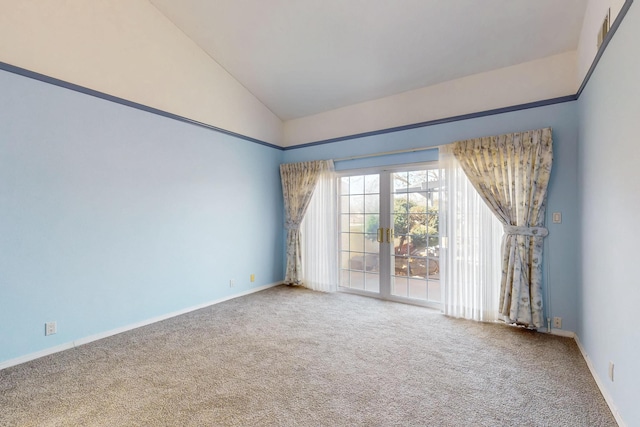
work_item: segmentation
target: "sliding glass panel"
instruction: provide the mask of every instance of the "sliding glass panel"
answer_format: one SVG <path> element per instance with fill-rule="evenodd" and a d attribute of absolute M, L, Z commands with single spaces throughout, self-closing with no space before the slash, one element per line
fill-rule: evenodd
<path fill-rule="evenodd" d="M 434 257 L 439 257 L 438 235 L 438 170 L 422 169 L 392 173 L 393 191 L 392 224 L 394 232 L 392 263 L 392 279 L 391 295 L 424 301 L 434 301 L 434 297 L 440 298 L 439 291 L 439 283 L 430 283 L 439 279 L 432 275 L 436 269 Z"/>
<path fill-rule="evenodd" d="M 379 266 L 379 244 L 377 239 L 380 222 L 379 208 L 380 204 L 379 174 L 340 177 L 339 194 L 340 205 L 339 209 L 341 218 L 340 223 L 340 250 L 342 255 L 340 279 L 340 286 L 353 289 L 364 290 L 379 293 L 380 289 Z"/>

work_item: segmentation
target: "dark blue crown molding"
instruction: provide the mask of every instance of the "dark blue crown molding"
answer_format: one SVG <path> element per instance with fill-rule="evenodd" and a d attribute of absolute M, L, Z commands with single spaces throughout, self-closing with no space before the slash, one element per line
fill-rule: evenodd
<path fill-rule="evenodd" d="M 240 134 L 178 115 L 108 94 L 78 85 L 45 75 L 22 68 L 5 63 L 0 62 L 0 69 L 9 72 L 40 81 L 64 88 L 109 101 L 140 110 L 165 117 L 205 128 L 211 130 L 258 144 L 282 150 L 282 147 L 254 138 Z"/>
<path fill-rule="evenodd" d="M 121 98 L 71 83 L 22 68 L 5 63 L 0 62 L 0 69 L 9 72 L 106 100 L 161 116 L 202 127 L 217 132 L 283 151 L 309 147 L 365 137 L 390 133 L 424 127 L 489 116 L 527 109 L 574 101 L 578 99 L 582 93 L 609 43 L 626 15 L 634 0 L 626 0 L 599 49 L 584 79 L 576 94 L 506 107 L 406 125 L 367 132 L 323 140 L 287 147 L 282 147 L 263 141 L 178 115 Z"/>

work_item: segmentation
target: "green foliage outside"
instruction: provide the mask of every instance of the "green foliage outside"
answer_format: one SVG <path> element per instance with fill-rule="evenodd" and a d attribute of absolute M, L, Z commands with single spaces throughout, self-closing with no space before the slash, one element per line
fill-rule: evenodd
<path fill-rule="evenodd" d="M 419 205 L 412 201 L 405 199 L 396 199 L 394 202 L 394 230 L 395 236 L 401 238 L 398 247 L 403 247 L 409 234 L 410 236 L 413 249 L 424 249 L 427 245 L 427 239 L 429 239 L 429 246 L 438 246 L 438 237 L 432 237 L 438 235 L 439 220 L 437 208 L 428 208 L 424 205 Z M 365 226 L 365 232 L 369 234 L 366 236 L 372 240 L 376 240 L 376 233 L 379 226 L 377 216 L 368 216 Z"/>

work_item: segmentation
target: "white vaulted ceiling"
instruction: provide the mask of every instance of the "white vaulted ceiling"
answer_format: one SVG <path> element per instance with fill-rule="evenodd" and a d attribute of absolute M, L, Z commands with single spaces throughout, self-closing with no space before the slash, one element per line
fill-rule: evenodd
<path fill-rule="evenodd" d="M 286 121 L 463 77 L 542 58 L 576 49 L 587 0 L 150 0 L 153 5 L 281 119 Z"/>

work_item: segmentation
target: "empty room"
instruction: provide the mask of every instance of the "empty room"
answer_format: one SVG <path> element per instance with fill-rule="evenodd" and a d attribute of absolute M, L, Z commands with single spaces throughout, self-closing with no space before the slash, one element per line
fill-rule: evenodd
<path fill-rule="evenodd" d="M 0 0 L 0 426 L 640 426 L 640 333 L 637 323 L 638 286 L 635 211 L 640 211 L 640 9 L 632 0 L 64 0 Z"/>

